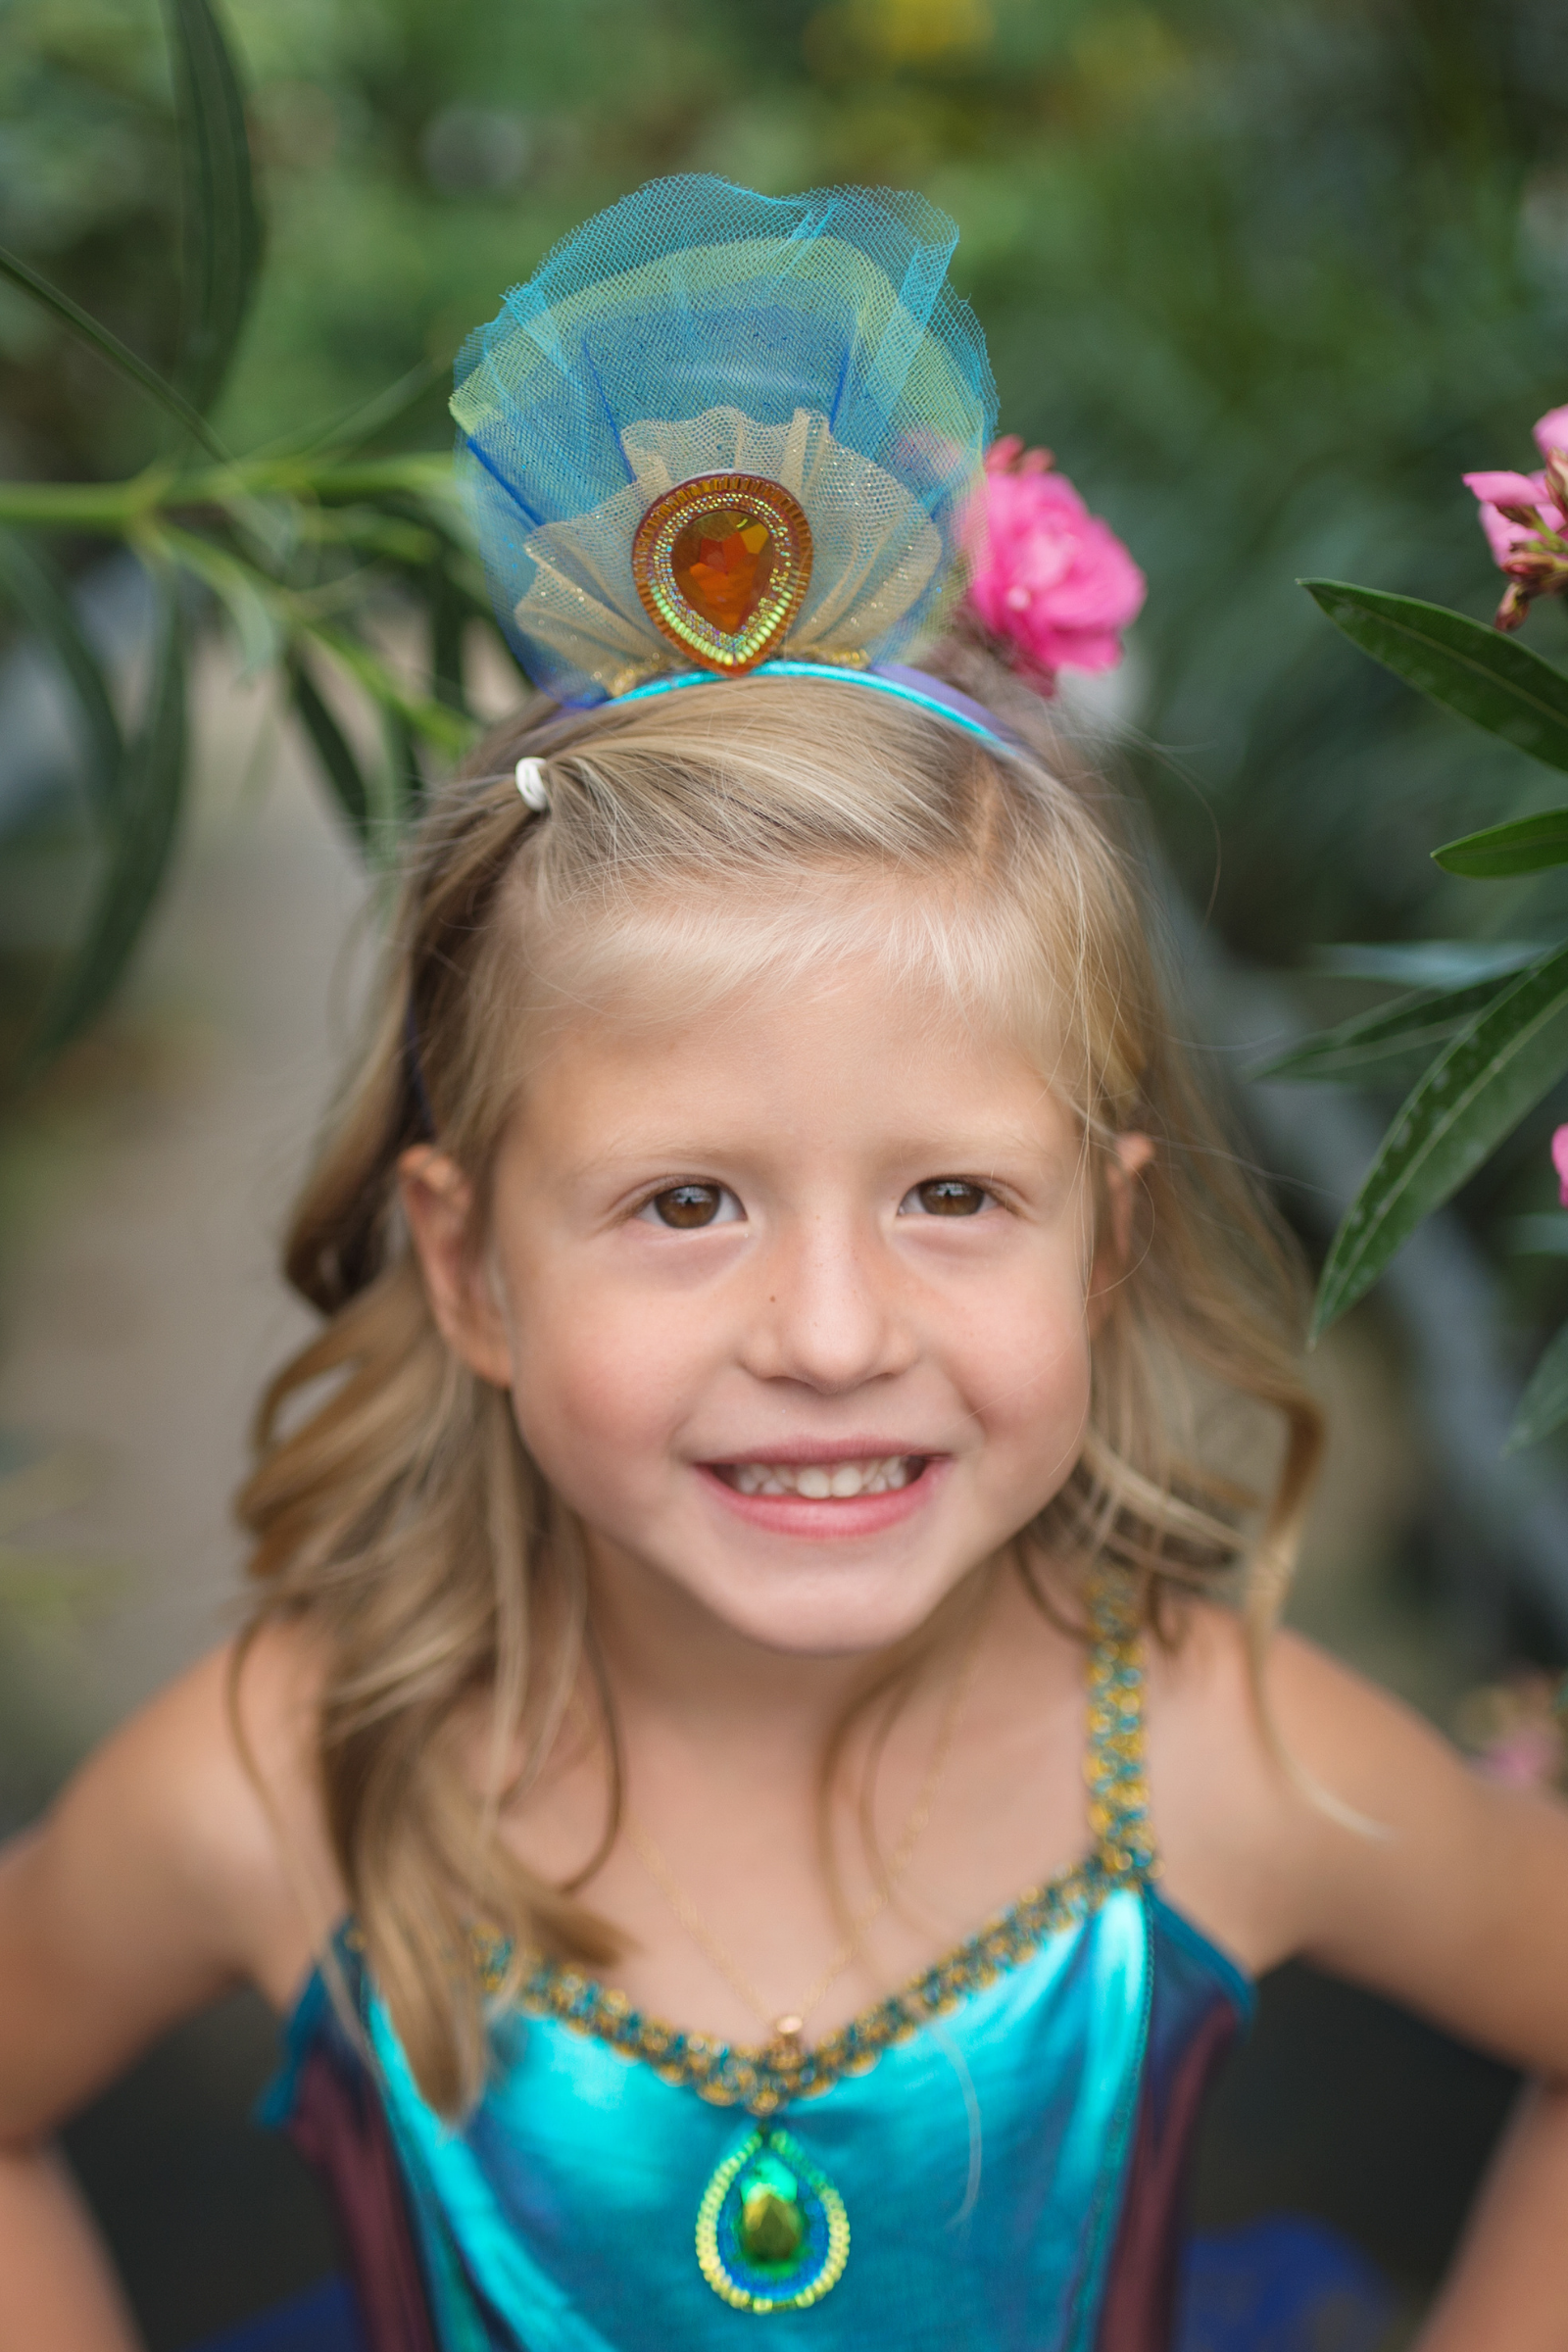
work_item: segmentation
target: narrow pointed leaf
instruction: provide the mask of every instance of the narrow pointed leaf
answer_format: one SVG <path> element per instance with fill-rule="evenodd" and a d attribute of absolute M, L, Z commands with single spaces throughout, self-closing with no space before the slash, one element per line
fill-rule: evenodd
<path fill-rule="evenodd" d="M 147 539 L 166 559 L 184 566 L 220 599 L 233 626 L 241 650 L 242 677 L 249 680 L 271 668 L 281 650 L 281 630 L 271 603 L 271 583 L 228 551 L 195 533 L 163 524 Z"/>
<path fill-rule="evenodd" d="M 1285 1054 L 1249 1074 L 1263 1080 L 1337 1081 L 1351 1078 L 1387 1083 L 1389 1064 L 1405 1061 L 1413 1054 L 1426 1059 L 1463 1024 L 1492 1002 L 1508 983 L 1505 977 L 1455 990 L 1424 990 L 1389 1005 L 1356 1016 L 1297 1046 Z"/>
<path fill-rule="evenodd" d="M 1452 874 L 1473 878 L 1495 878 L 1535 872 L 1568 862 L 1568 808 L 1560 808 L 1467 835 L 1431 853 L 1436 863 Z"/>
<path fill-rule="evenodd" d="M 1467 1021 L 1407 1098 L 1337 1235 L 1320 1282 L 1313 1321 L 1314 1339 L 1363 1294 L 1423 1218 L 1458 1189 L 1568 1068 L 1568 949 L 1565 945 L 1504 985 L 1491 1003 Z"/>
<path fill-rule="evenodd" d="M 292 706 L 308 735 L 330 789 L 361 849 L 368 847 L 372 817 L 371 793 L 356 756 L 316 684 L 302 657 L 296 651 L 287 664 Z"/>
<path fill-rule="evenodd" d="M 457 756 L 466 749 L 475 731 L 473 721 L 433 700 L 406 694 L 384 662 L 345 626 L 312 623 L 312 639 L 335 659 L 384 711 L 404 722 L 418 737 L 439 752 Z"/>
<path fill-rule="evenodd" d="M 37 634 L 63 672 L 74 697 L 86 758 L 84 771 L 91 798 L 101 804 L 112 803 L 120 784 L 124 745 L 102 667 L 82 628 L 70 596 L 53 567 L 21 536 L 0 530 L 0 582 L 20 614 Z"/>
<path fill-rule="evenodd" d="M 1538 959 L 1552 943 L 1544 939 L 1530 942 L 1469 941 L 1434 941 L 1369 944 L 1342 944 L 1315 950 L 1310 958 L 1313 969 L 1336 976 L 1391 982 L 1409 988 L 1450 990 L 1518 970 Z"/>
<path fill-rule="evenodd" d="M 181 347 L 177 377 L 188 398 L 203 412 L 213 405 L 227 374 L 252 298 L 262 251 L 261 225 L 255 203 L 242 91 L 235 66 L 210 0 L 165 0 L 177 97 L 183 170 Z"/>
<path fill-rule="evenodd" d="M 167 411 L 216 459 L 226 464 L 226 453 L 195 407 L 107 328 L 17 255 L 0 246 L 0 272 L 52 312 L 74 333 Z"/>
<path fill-rule="evenodd" d="M 400 837 L 419 814 L 428 786 L 419 755 L 417 735 L 402 712 L 390 709 L 383 713 L 391 789 L 390 814 L 394 837 Z M 395 838 L 382 845 L 389 850 L 396 848 Z"/>
<path fill-rule="evenodd" d="M 87 937 L 54 992 L 28 1053 L 29 1063 L 38 1067 L 95 1018 L 117 987 L 133 952 L 164 878 L 173 849 L 183 798 L 186 761 L 185 669 L 182 625 L 175 586 L 171 581 L 162 588 L 152 675 L 142 725 L 127 753 L 122 788 L 113 814 L 108 857 Z"/>
<path fill-rule="evenodd" d="M 1568 1213 L 1548 1211 L 1517 1216 L 1505 1221 L 1503 1228 L 1504 1243 L 1512 1253 L 1568 1257 Z"/>
<path fill-rule="evenodd" d="M 454 583 L 444 565 L 438 563 L 430 566 L 427 574 L 430 657 L 430 685 L 433 698 L 458 712 L 467 711 L 464 674 L 464 633 L 468 614 L 467 601 Z"/>
<path fill-rule="evenodd" d="M 349 455 L 403 421 L 424 402 L 443 372 L 426 359 L 366 402 L 359 403 L 324 425 L 318 425 L 269 448 L 266 455 L 278 456 L 296 452 L 303 455 Z"/>
<path fill-rule="evenodd" d="M 1510 1454 L 1540 1442 L 1568 1419 L 1568 1325 L 1563 1326 L 1548 1345 L 1526 1388 L 1503 1450 Z"/>
<path fill-rule="evenodd" d="M 1428 696 L 1554 768 L 1568 769 L 1568 676 L 1511 638 L 1470 617 L 1422 601 L 1332 581 L 1308 580 L 1300 582 L 1328 615 L 1356 645 Z"/>

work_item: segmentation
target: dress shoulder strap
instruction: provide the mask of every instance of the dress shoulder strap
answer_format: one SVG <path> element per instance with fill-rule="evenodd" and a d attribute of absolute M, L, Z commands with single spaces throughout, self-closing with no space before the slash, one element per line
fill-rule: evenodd
<path fill-rule="evenodd" d="M 1136 1589 L 1124 1573 L 1101 1566 L 1089 1585 L 1088 1735 L 1084 1767 L 1089 1792 L 1088 1819 L 1096 1843 L 1096 1864 L 1110 1882 L 1120 1884 L 1147 1882 L 1156 1876 L 1160 1865 L 1151 1820 L 1145 1754 L 1144 1696 L 1144 1640 Z"/>

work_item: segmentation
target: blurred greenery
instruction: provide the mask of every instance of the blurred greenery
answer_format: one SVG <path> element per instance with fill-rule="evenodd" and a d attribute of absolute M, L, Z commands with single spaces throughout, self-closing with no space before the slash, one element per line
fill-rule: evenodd
<path fill-rule="evenodd" d="M 1332 1243 L 1320 1278 L 1312 1325 L 1314 1339 L 1362 1296 L 1427 1216 L 1446 1204 L 1568 1077 L 1568 943 L 1561 936 L 1524 953 L 1494 941 L 1399 943 L 1371 952 L 1388 979 L 1418 958 L 1449 967 L 1434 988 L 1429 973 L 1411 993 L 1299 1043 L 1256 1074 L 1308 1082 L 1330 1079 L 1389 1087 L 1396 1073 L 1409 1087 Z M 1339 582 L 1310 580 L 1300 583 L 1353 644 L 1433 701 L 1559 773 L 1568 769 L 1568 675 L 1512 638 L 1544 586 L 1520 587 L 1517 549 L 1507 559 L 1509 585 L 1492 626 L 1430 602 Z M 1568 807 L 1479 830 L 1432 851 L 1434 862 L 1446 873 L 1489 882 L 1568 867 Z M 1504 1446 L 1508 1452 L 1538 1442 L 1568 1421 L 1568 1329 L 1562 1327 L 1532 1375 Z M 1535 506 L 1528 481 L 1513 515 L 1534 528 L 1527 559 L 1556 574 L 1568 551 L 1547 507 Z M 1547 458 L 1547 484 L 1562 467 L 1554 444 Z"/>
<path fill-rule="evenodd" d="M 253 451 L 344 414 L 424 365 L 431 380 L 367 448 L 387 457 L 447 446 L 442 375 L 461 335 L 583 215 L 653 173 L 701 167 L 772 191 L 842 178 L 919 185 L 961 224 L 956 275 L 987 325 L 1007 428 L 1044 444 L 1131 545 L 1152 585 L 1125 676 L 1135 765 L 1178 879 L 1239 955 L 1298 971 L 1316 943 L 1441 936 L 1528 942 L 1561 934 L 1568 880 L 1559 867 L 1476 890 L 1431 863 L 1432 844 L 1544 808 L 1551 781 L 1513 747 L 1455 727 L 1344 644 L 1293 583 L 1304 573 L 1354 579 L 1489 616 L 1497 585 L 1459 472 L 1531 462 L 1530 421 L 1568 395 L 1568 10 L 1549 0 L 228 0 L 270 247 L 253 311 L 212 423 L 228 450 Z M 167 374 L 183 365 L 175 96 L 157 0 L 4 0 L 0 51 L 0 196 L 13 248 Z M 0 285 L 0 470 L 18 479 L 111 481 L 171 445 L 158 412 L 12 285 Z M 1562 1100 L 1549 1096 L 1461 1197 L 1478 1229 L 1545 1213 L 1554 1200 L 1544 1142 Z M 1520 1317 L 1545 1332 L 1568 1299 L 1568 1261 L 1535 1259 L 1517 1280 Z M 1302 977 L 1300 1001 L 1313 1016 L 1368 1005 L 1377 983 Z M 1531 621 L 1537 650 L 1560 660 L 1568 632 L 1555 606 Z M 69 570 L 87 567 L 101 546 L 86 528 L 57 545 Z M 308 690 L 295 704 L 328 768 L 345 750 L 315 722 Z"/>

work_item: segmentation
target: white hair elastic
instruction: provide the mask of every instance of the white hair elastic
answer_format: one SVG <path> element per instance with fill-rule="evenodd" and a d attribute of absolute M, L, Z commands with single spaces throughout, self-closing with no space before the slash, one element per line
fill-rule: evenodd
<path fill-rule="evenodd" d="M 516 787 L 520 797 L 529 808 L 540 813 L 549 812 L 550 797 L 544 774 L 544 762 L 536 757 L 524 757 L 517 761 L 514 772 Z"/>

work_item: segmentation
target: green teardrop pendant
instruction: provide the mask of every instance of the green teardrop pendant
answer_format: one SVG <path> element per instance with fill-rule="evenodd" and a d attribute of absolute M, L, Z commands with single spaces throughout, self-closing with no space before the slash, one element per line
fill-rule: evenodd
<path fill-rule="evenodd" d="M 806 2308 L 820 2300 L 841 2278 L 849 2256 L 850 2230 L 846 2209 L 837 2189 L 790 2133 L 775 2126 L 754 2128 L 718 2166 L 708 2183 L 699 2210 L 695 2241 L 700 2269 L 711 2289 L 734 2308 L 758 2312 Z"/>

